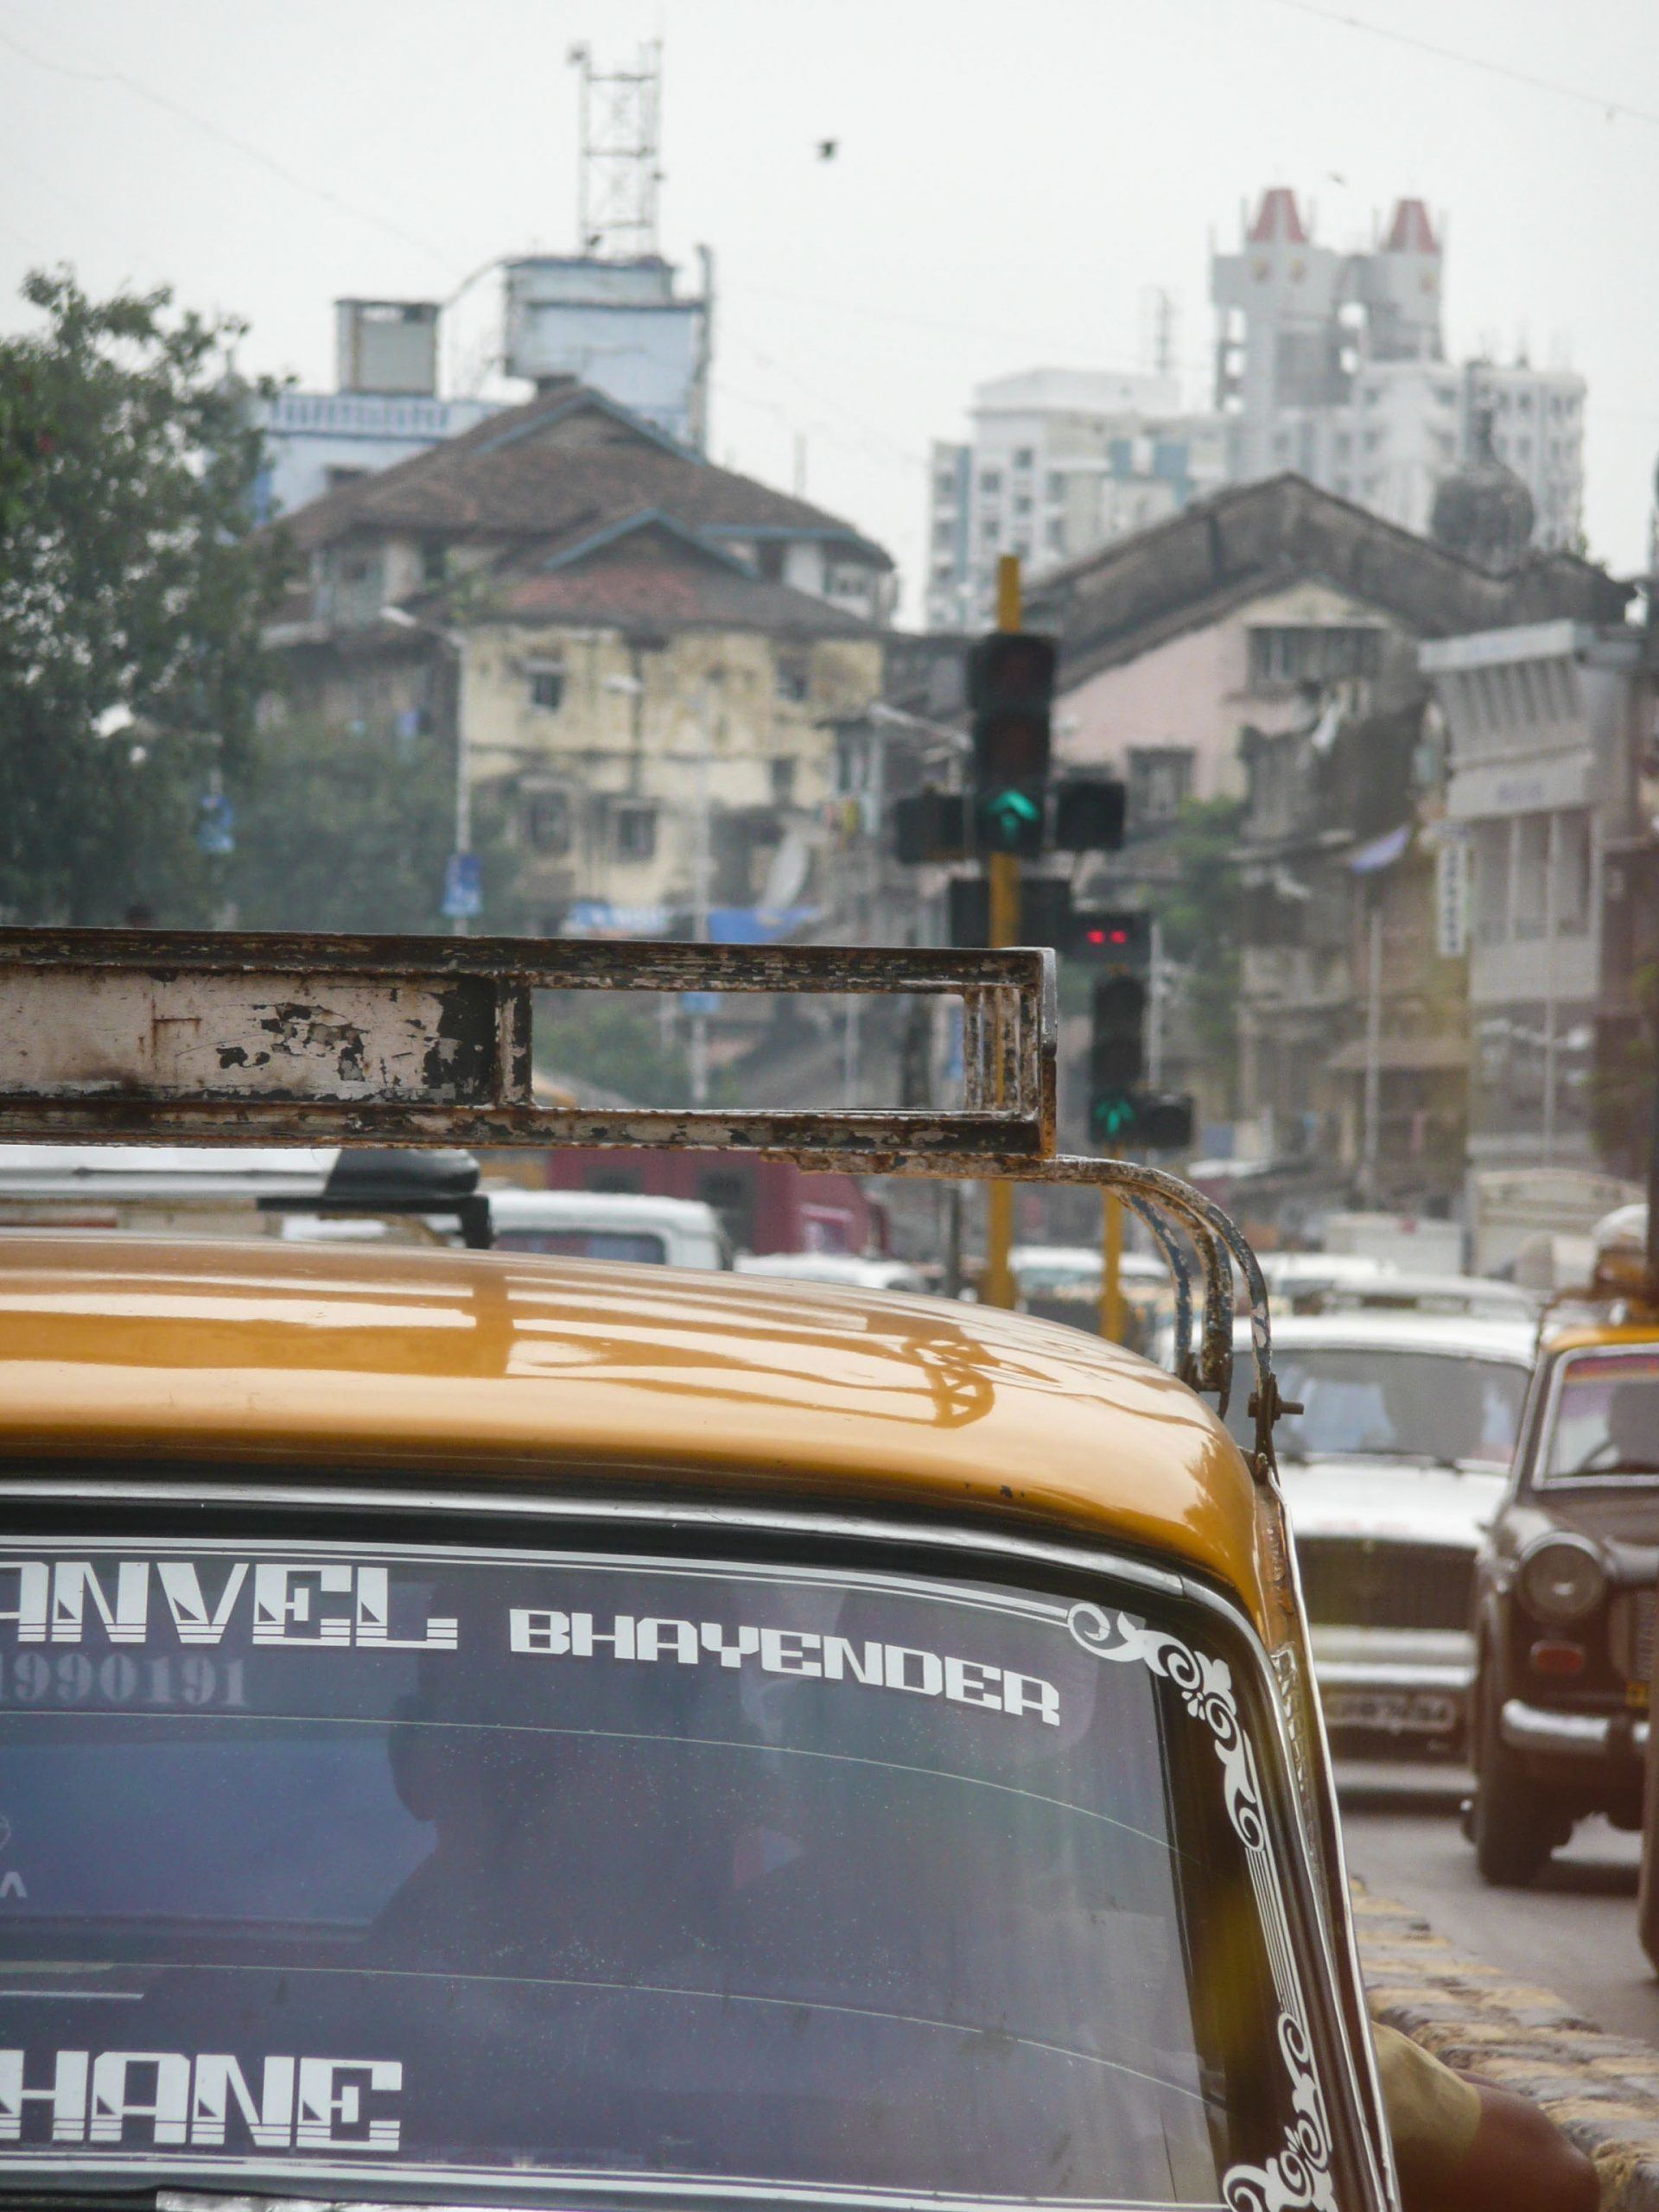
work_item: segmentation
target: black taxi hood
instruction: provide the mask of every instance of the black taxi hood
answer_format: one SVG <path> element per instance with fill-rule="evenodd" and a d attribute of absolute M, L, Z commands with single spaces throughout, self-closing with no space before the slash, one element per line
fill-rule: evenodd
<path fill-rule="evenodd" d="M 1599 1543 L 1659 1547 L 1659 1476 L 1649 1480 L 1629 1478 L 1600 1483 L 1561 1482 L 1533 1489 L 1521 1502 L 1559 1528 L 1577 1532 Z"/>

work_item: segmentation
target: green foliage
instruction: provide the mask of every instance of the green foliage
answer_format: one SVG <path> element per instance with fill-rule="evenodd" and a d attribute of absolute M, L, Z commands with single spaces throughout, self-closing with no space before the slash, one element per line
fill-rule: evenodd
<path fill-rule="evenodd" d="M 0 912 L 15 920 L 90 923 L 118 920 L 139 904 L 166 923 L 206 919 L 220 896 L 213 862 L 196 845 L 202 801 L 216 772 L 233 782 L 251 737 L 256 702 L 265 681 L 258 632 L 283 580 L 281 541 L 253 535 L 251 495 L 262 454 L 245 386 L 230 374 L 229 351 L 240 326 L 169 315 L 166 291 L 89 301 L 67 271 L 32 274 L 22 292 L 45 319 L 41 329 L 0 341 Z"/>
<path fill-rule="evenodd" d="M 453 840 L 454 767 L 452 742 L 423 734 L 403 741 L 358 725 L 341 728 L 299 719 L 275 721 L 262 732 L 244 770 L 237 791 L 237 850 L 227 866 L 226 886 L 240 927 L 382 932 L 429 932 L 448 928 L 440 911 L 445 861 Z"/>
<path fill-rule="evenodd" d="M 690 1098 L 690 1080 L 683 1039 L 684 1026 L 675 1009 L 665 1033 L 658 1000 L 629 1001 L 613 995 L 588 992 L 555 992 L 538 995 L 535 1020 L 537 1059 L 555 1078 L 609 1094 L 634 1105 L 683 1107 Z"/>
<path fill-rule="evenodd" d="M 1235 856 L 1243 805 L 1230 798 L 1186 803 L 1163 845 L 1172 864 L 1168 876 L 1153 887 L 1150 905 L 1160 924 L 1165 956 L 1190 970 L 1188 1001 L 1205 1061 L 1230 1094 L 1236 1073 L 1236 1006 L 1240 930 Z"/>

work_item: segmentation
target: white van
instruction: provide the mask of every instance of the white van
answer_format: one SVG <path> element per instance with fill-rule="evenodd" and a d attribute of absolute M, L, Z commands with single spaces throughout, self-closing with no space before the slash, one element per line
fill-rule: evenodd
<path fill-rule="evenodd" d="M 493 1246 L 500 1249 L 704 1269 L 728 1268 L 730 1252 L 714 1208 L 701 1201 L 637 1194 L 531 1189 L 512 1185 L 486 1185 L 482 1192 L 489 1205 Z"/>

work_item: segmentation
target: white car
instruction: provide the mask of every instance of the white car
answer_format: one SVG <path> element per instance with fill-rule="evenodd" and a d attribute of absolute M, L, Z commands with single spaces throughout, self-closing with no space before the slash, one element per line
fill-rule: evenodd
<path fill-rule="evenodd" d="M 728 1250 L 715 1210 L 702 1201 L 639 1194 L 537 1189 L 493 1184 L 486 1185 L 493 1246 L 502 1249 L 713 1270 L 731 1265 Z"/>
<path fill-rule="evenodd" d="M 1471 1619 L 1472 1567 L 1479 1541 L 1503 1494 L 1535 1342 L 1531 1321 L 1361 1311 L 1284 1319 L 1273 1331 L 1274 1362 L 1284 1401 L 1301 1409 L 1280 1420 L 1274 1441 L 1294 1535 L 1325 1720 L 1333 1732 L 1449 1746 L 1460 1738 L 1474 1659 Z M 1235 1389 L 1228 1424 L 1247 1447 L 1253 1434 L 1247 1383 Z M 1249 1324 L 1240 1324 L 1235 1341 L 1241 1381 L 1248 1372 Z"/>

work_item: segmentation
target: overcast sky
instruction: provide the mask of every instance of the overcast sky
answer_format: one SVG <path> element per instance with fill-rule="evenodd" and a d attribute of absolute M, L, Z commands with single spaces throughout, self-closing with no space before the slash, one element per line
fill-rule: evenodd
<path fill-rule="evenodd" d="M 787 488 L 804 435 L 808 493 L 885 542 L 904 564 L 913 613 L 930 437 L 960 435 L 972 384 L 1028 365 L 1143 365 L 1148 289 L 1173 290 L 1186 402 L 1208 398 L 1208 240 L 1236 243 L 1241 200 L 1278 181 L 1317 203 L 1319 236 L 1338 245 L 1368 236 L 1374 211 L 1419 194 L 1446 223 L 1448 347 L 1570 362 L 1589 379 L 1586 525 L 1592 552 L 1626 572 L 1644 563 L 1659 425 L 1659 0 L 0 0 L 0 327 L 26 322 L 16 285 L 30 266 L 67 261 L 91 290 L 167 283 L 184 302 L 237 312 L 251 324 L 244 364 L 331 388 L 334 296 L 443 297 L 499 255 L 574 246 L 576 102 L 570 43 L 623 61 L 646 36 L 664 39 L 663 245 L 693 270 L 696 242 L 715 247 L 719 289 L 712 453 Z M 453 387 L 476 389 L 488 365 L 494 304 L 486 282 L 457 310 L 447 353 Z M 1486 69 L 1421 49 L 1413 39 L 1486 60 Z M 1340 18 L 1387 26 L 1387 41 Z"/>

